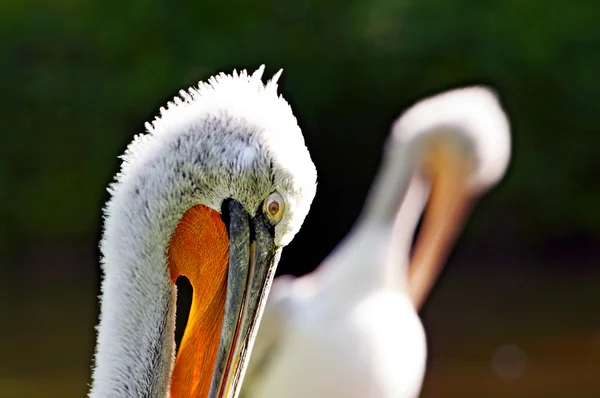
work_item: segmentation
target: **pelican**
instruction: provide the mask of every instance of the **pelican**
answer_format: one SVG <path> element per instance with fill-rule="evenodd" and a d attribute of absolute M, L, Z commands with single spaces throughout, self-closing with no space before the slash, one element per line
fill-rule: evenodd
<path fill-rule="evenodd" d="M 348 235 L 313 273 L 295 279 L 287 275 L 276 279 L 269 297 L 241 394 L 242 398 L 338 398 L 416 398 L 420 393 L 426 362 L 426 337 L 416 310 L 426 297 L 474 199 L 499 181 L 507 168 L 510 152 L 510 138 L 508 121 L 495 95 L 487 88 L 478 86 L 454 90 L 421 101 L 405 112 L 394 124 L 386 146 L 383 163 L 359 219 Z M 425 208 L 424 220 L 411 259 L 410 251 L 417 224 Z"/>
<path fill-rule="evenodd" d="M 237 397 L 281 249 L 293 239 L 308 212 L 316 191 L 316 171 L 291 108 L 277 92 L 278 72 L 268 84 L 262 84 L 263 65 L 251 75 L 244 71 L 230 75 L 221 74 L 194 88 L 184 91 L 164 108 L 153 122 L 146 124 L 147 133 L 136 136 L 125 152 L 121 168 L 110 188 L 111 198 L 106 206 L 103 236 L 101 242 L 103 277 L 100 316 L 90 398 L 119 397 Z M 176 357 L 174 335 L 177 291 L 175 281 L 180 276 L 188 277 L 193 287 L 192 305 L 183 338 Z"/>

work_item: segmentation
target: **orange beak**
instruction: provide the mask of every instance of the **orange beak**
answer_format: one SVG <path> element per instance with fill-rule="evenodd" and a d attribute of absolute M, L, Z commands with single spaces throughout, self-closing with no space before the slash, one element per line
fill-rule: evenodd
<path fill-rule="evenodd" d="M 232 398 L 238 394 L 250 353 L 279 256 L 279 250 L 275 247 L 273 239 L 273 228 L 262 214 L 252 218 L 239 203 L 233 200 L 226 200 L 221 214 L 203 205 L 195 206 L 186 213 L 180 222 L 171 240 L 168 252 L 170 277 L 174 284 L 178 276 L 187 276 L 193 288 L 192 305 L 183 338 L 175 362 L 171 384 L 171 398 L 193 397 Z"/>
<path fill-rule="evenodd" d="M 460 232 L 462 225 L 468 214 L 472 200 L 472 196 L 467 185 L 467 177 L 471 166 L 461 155 L 459 149 L 447 142 L 436 142 L 431 149 L 424 165 L 433 182 L 429 202 L 426 209 L 422 225 L 416 241 L 410 263 L 408 281 L 409 294 L 417 310 L 421 308 L 443 266 L 444 262 Z"/>

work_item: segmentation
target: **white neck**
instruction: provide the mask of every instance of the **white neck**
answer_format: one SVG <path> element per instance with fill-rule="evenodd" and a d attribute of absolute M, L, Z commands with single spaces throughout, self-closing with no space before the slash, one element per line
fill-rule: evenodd
<path fill-rule="evenodd" d="M 317 273 L 327 287 L 323 288 L 329 291 L 337 286 L 356 297 L 360 291 L 366 291 L 383 286 L 393 286 L 404 290 L 409 256 L 413 235 L 428 196 L 428 185 L 418 177 L 415 168 L 417 155 L 413 149 L 411 153 L 409 146 L 402 148 L 392 146 L 389 151 L 402 151 L 402 153 L 387 153 L 367 199 L 364 209 L 352 230 L 344 240 L 325 261 Z M 400 208 L 399 221 L 393 225 Z"/>
<path fill-rule="evenodd" d="M 388 146 L 379 172 L 366 200 L 364 208 L 354 228 L 355 229 L 368 228 L 368 226 L 376 224 L 382 225 L 391 226 L 400 207 L 406 201 L 405 199 L 416 171 L 418 147 L 416 145 L 396 146 L 392 144 Z"/>
<path fill-rule="evenodd" d="M 169 235 L 168 231 L 173 231 L 177 221 L 176 215 L 167 213 L 168 211 L 179 212 L 177 206 L 161 211 L 156 208 L 159 202 L 133 188 L 127 189 L 124 183 L 108 205 L 104 237 L 102 243 L 104 278 L 102 285 L 101 317 L 99 326 L 92 388 L 89 397 L 168 397 L 175 352 L 174 338 L 176 290 L 169 277 L 166 257 Z M 148 214 L 159 214 L 157 218 L 149 219 Z"/>
<path fill-rule="evenodd" d="M 395 217 L 392 236 L 394 241 L 390 248 L 389 267 L 395 267 L 402 266 L 405 275 L 408 267 L 410 254 L 417 226 L 428 200 L 430 192 L 430 185 L 425 178 L 417 172 L 413 176 L 403 201 Z"/>
<path fill-rule="evenodd" d="M 175 327 L 176 287 L 171 283 L 167 262 L 167 251 L 172 234 L 184 213 L 196 204 L 211 202 L 205 197 L 194 197 L 196 191 L 207 192 L 206 186 L 199 180 L 195 186 L 189 183 L 189 153 L 178 149 L 178 143 L 188 137 L 198 137 L 192 133 L 188 135 L 162 135 L 160 140 L 150 141 L 148 136 L 139 137 L 128 149 L 125 162 L 115 184 L 111 185 L 112 197 L 105 209 L 106 217 L 101 245 L 103 272 L 101 310 L 91 392 L 91 398 L 120 397 L 168 397 L 175 354 L 174 331 Z M 131 151 L 132 145 L 146 145 L 145 150 Z"/>

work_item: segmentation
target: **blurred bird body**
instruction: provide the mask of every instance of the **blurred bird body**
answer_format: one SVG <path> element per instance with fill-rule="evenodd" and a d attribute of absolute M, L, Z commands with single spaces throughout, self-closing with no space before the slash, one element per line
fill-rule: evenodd
<path fill-rule="evenodd" d="M 290 107 L 276 92 L 276 77 L 266 85 L 261 82 L 263 67 L 250 76 L 244 72 L 232 76 L 220 75 L 176 98 L 147 129 L 149 133 L 137 136 L 127 149 L 121 170 L 111 188 L 112 197 L 106 208 L 105 228 L 101 246 L 105 276 L 102 283 L 101 313 L 90 397 L 235 397 L 245 370 L 247 353 L 251 351 L 255 332 L 281 250 L 298 231 L 308 211 L 316 190 L 316 172 Z M 183 339 L 176 357 L 174 335 L 175 322 L 176 278 L 186 276 L 194 287 L 192 305 Z"/>
<path fill-rule="evenodd" d="M 400 286 L 384 282 L 385 275 L 377 277 L 361 276 L 360 270 L 352 277 L 333 280 L 322 274 L 330 270 L 335 275 L 339 270 L 320 269 L 318 273 L 293 281 L 283 277 L 276 280 L 268 300 L 268 312 L 263 316 L 245 384 L 242 387 L 242 397 L 274 397 L 278 394 L 291 398 L 304 397 L 412 397 L 418 394 L 423 376 L 426 352 L 425 334 L 409 297 Z M 357 240 L 375 245 L 356 244 L 351 237 L 341 249 L 353 247 L 353 249 L 327 260 L 332 262 L 347 260 L 343 258 L 366 248 L 386 253 L 390 231 L 367 231 L 368 235 L 356 235 Z M 365 272 L 377 259 L 375 254 L 370 258 L 364 257 Z"/>
<path fill-rule="evenodd" d="M 508 122 L 494 95 L 484 88 L 476 87 L 450 92 L 421 101 L 403 114 L 393 126 L 382 165 L 359 220 L 348 235 L 313 273 L 299 278 L 280 277 L 274 283 L 261 324 L 242 391 L 242 398 L 308 397 L 315 398 L 411 398 L 419 395 L 426 365 L 426 338 L 417 311 L 432 285 L 473 199 L 500 180 L 507 166 L 510 153 L 510 139 Z M 414 233 L 424 208 L 427 212 L 412 255 L 411 250 Z"/>

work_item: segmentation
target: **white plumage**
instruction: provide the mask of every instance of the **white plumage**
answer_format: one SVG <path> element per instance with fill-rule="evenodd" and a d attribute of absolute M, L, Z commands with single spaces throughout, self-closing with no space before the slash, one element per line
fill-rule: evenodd
<path fill-rule="evenodd" d="M 418 221 L 431 193 L 430 206 L 436 200 L 456 203 L 452 187 L 436 190 L 437 173 L 445 173 L 443 167 L 432 171 L 431 161 L 441 149 L 445 164 L 460 163 L 456 173 L 463 180 L 467 197 L 479 194 L 500 180 L 506 169 L 510 154 L 510 139 L 508 122 L 495 96 L 483 87 L 472 87 L 445 93 L 417 103 L 396 121 L 386 147 L 383 163 L 359 220 L 348 235 L 314 273 L 295 279 L 285 275 L 275 281 L 259 331 L 242 391 L 242 398 L 410 398 L 419 396 L 426 363 L 426 341 L 424 331 L 415 309 L 428 291 L 428 284 L 413 283 L 408 273 L 411 244 Z M 437 250 L 442 254 L 453 236 L 441 222 L 439 229 L 447 235 Z M 427 265 L 411 264 L 411 268 L 438 266 L 427 258 Z M 435 272 L 428 271 L 428 277 L 435 278 Z"/>
<path fill-rule="evenodd" d="M 148 132 L 137 136 L 124 153 L 122 168 L 110 190 L 112 196 L 106 207 L 104 233 L 101 245 L 103 270 L 105 274 L 102 284 L 101 313 L 90 397 L 168 397 L 175 354 L 174 334 L 176 287 L 169 278 L 167 250 L 171 238 L 184 213 L 196 205 L 202 204 L 220 213 L 223 200 L 234 198 L 252 218 L 262 211 L 262 204 L 272 192 L 278 192 L 284 198 L 285 208 L 281 221 L 274 227 L 274 245 L 279 248 L 287 245 L 298 231 L 314 198 L 316 186 L 316 173 L 295 118 L 287 102 L 276 94 L 278 73 L 266 86 L 261 81 L 264 66 L 250 76 L 244 71 L 230 76 L 221 74 L 174 99 L 154 122 L 146 125 Z"/>

